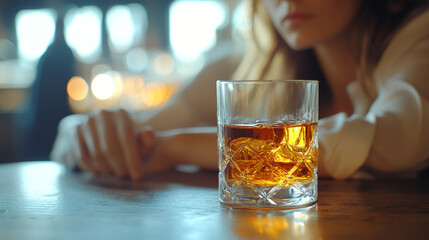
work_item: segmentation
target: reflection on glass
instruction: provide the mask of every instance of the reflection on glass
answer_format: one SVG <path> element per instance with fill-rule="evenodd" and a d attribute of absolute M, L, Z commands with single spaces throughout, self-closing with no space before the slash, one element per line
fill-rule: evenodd
<path fill-rule="evenodd" d="M 92 6 L 87 6 L 79 9 L 73 9 L 68 12 L 65 17 L 65 35 L 67 44 L 75 51 L 78 59 L 86 63 L 94 63 L 101 55 L 101 30 L 102 12 L 98 7 Z"/>
<path fill-rule="evenodd" d="M 265 239 L 269 240 L 274 239 L 319 239 L 319 232 L 317 224 L 317 205 L 308 207 L 283 211 L 265 211 L 249 210 L 227 209 L 226 211 L 230 216 L 230 220 L 231 228 L 238 238 L 243 239 Z"/>
<path fill-rule="evenodd" d="M 30 61 L 37 60 L 45 52 L 47 48 L 52 42 L 54 38 L 55 28 L 55 23 L 56 15 L 54 10 L 50 9 L 37 9 L 35 10 L 22 10 L 17 14 L 16 19 L 16 27 L 18 46 L 18 54 L 21 59 Z"/>

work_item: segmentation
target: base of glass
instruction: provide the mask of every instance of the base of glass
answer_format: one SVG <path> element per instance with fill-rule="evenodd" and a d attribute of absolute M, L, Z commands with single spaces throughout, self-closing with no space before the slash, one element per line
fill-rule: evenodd
<path fill-rule="evenodd" d="M 289 209 L 305 207 L 314 204 L 317 200 L 317 179 L 315 179 L 310 181 L 296 184 L 285 187 L 270 187 L 250 186 L 246 187 L 238 185 L 229 186 L 225 183 L 219 182 L 219 198 L 221 203 L 234 208 L 255 209 Z"/>
<path fill-rule="evenodd" d="M 224 202 L 221 201 L 221 204 L 227 207 L 229 207 L 237 209 L 241 209 L 258 210 L 286 210 L 302 208 L 309 207 L 315 205 L 317 201 L 314 201 L 310 203 L 301 205 L 272 205 L 264 206 L 251 204 L 247 204 L 242 202 L 235 204 L 228 203 Z"/>

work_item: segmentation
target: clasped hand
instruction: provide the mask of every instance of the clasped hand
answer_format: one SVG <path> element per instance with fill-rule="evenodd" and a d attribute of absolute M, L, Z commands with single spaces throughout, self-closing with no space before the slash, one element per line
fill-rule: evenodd
<path fill-rule="evenodd" d="M 61 162 L 70 167 L 77 167 L 82 170 L 95 173 L 104 174 L 113 174 L 122 178 L 129 177 L 135 180 L 140 179 L 145 172 L 149 172 L 153 170 L 161 170 L 172 167 L 167 161 L 161 163 L 158 159 L 152 158 L 157 144 L 157 139 L 154 133 L 149 127 L 138 131 L 135 130 L 133 121 L 129 114 L 124 110 L 110 111 L 102 110 L 92 115 L 71 115 L 65 118 L 60 122 L 58 132 L 51 155 L 51 159 L 56 161 Z"/>

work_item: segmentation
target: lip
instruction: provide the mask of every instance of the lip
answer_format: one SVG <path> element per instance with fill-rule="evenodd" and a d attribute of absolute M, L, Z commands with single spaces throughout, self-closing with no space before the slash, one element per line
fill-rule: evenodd
<path fill-rule="evenodd" d="M 291 27 L 299 25 L 305 22 L 314 18 L 315 16 L 311 14 L 301 13 L 289 13 L 291 14 L 287 14 L 282 20 L 282 24 L 285 26 Z"/>

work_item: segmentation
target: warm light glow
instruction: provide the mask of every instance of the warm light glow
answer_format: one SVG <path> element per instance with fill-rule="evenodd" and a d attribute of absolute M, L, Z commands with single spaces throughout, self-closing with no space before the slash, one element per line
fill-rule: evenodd
<path fill-rule="evenodd" d="M 121 97 L 123 94 L 123 81 L 122 77 L 120 73 L 115 71 L 113 71 L 109 73 L 113 79 L 114 81 L 114 91 L 113 96 L 116 97 Z"/>
<path fill-rule="evenodd" d="M 6 88 L 4 89 L 0 88 L 0 113 L 3 112 L 9 112 L 16 111 L 21 109 L 25 106 L 27 93 L 25 88 L 18 87 L 20 88 Z"/>
<path fill-rule="evenodd" d="M 226 5 L 219 1 L 208 0 L 202 1 L 194 1 L 174 1 L 170 8 L 170 42 L 174 53 L 177 58 L 184 61 L 190 61 L 196 58 L 201 54 L 214 46 L 216 42 L 216 30 L 226 22 Z"/>
<path fill-rule="evenodd" d="M 67 86 L 67 91 L 70 98 L 76 101 L 80 101 L 86 98 L 88 94 L 88 85 L 84 79 L 80 77 L 75 76 L 70 79 Z"/>
<path fill-rule="evenodd" d="M 143 77 L 139 75 L 130 75 L 123 78 L 123 89 L 121 99 L 121 103 L 124 108 L 134 110 L 140 110 L 144 108 L 144 104 L 141 98 L 141 94 L 144 90 L 145 83 L 143 82 L 145 81 Z"/>
<path fill-rule="evenodd" d="M 166 53 L 162 53 L 160 54 L 156 55 L 153 61 L 153 67 L 156 73 L 160 75 L 167 75 L 172 74 L 175 68 L 175 62 L 172 56 Z"/>
<path fill-rule="evenodd" d="M 100 57 L 101 53 L 101 26 L 102 14 L 101 10 L 97 7 L 91 6 L 87 6 L 79 9 L 75 9 L 71 10 L 66 14 L 65 21 L 65 34 L 66 40 L 68 44 L 76 53 L 78 58 L 86 63 L 92 63 L 96 61 Z"/>
<path fill-rule="evenodd" d="M 112 76 L 108 74 L 99 74 L 92 80 L 91 87 L 92 92 L 95 97 L 100 100 L 105 100 L 113 96 L 113 95 L 115 91 L 115 82 Z"/>
<path fill-rule="evenodd" d="M 16 28 L 18 44 L 18 51 L 19 57 L 28 60 L 37 60 L 46 50 L 53 40 L 55 31 L 55 19 L 56 17 L 54 11 L 49 9 L 38 9 L 36 10 L 22 10 L 17 14 L 16 19 Z"/>
<path fill-rule="evenodd" d="M 123 94 L 127 96 L 140 95 L 140 94 L 143 90 L 144 86 L 144 80 L 142 77 L 138 76 L 128 76 L 130 77 L 126 77 L 123 82 Z"/>
<path fill-rule="evenodd" d="M 243 239 L 264 239 L 268 240 L 273 239 L 317 239 L 318 233 L 317 219 L 317 205 L 305 208 L 297 209 L 289 211 L 281 211 L 253 213 L 243 211 L 232 214 L 235 218 L 232 226 L 236 234 Z"/>
<path fill-rule="evenodd" d="M 166 88 L 164 84 L 158 83 L 148 83 L 145 88 L 143 92 L 141 94 L 142 101 L 150 108 L 158 107 L 159 106 L 163 104 L 167 101 L 169 96 L 166 90 Z"/>

